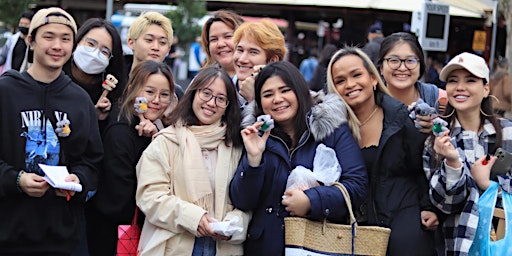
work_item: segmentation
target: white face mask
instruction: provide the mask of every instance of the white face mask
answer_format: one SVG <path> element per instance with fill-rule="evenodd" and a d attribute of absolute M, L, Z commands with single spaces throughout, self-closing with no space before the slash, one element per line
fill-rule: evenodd
<path fill-rule="evenodd" d="M 73 54 L 73 59 L 75 64 L 84 72 L 88 74 L 98 74 L 103 72 L 109 64 L 109 58 L 102 54 L 99 49 L 83 45 L 79 45 L 76 49 Z"/>

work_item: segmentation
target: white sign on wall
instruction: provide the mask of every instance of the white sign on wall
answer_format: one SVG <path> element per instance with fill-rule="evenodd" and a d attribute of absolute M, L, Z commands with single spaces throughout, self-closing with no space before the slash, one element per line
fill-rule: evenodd
<path fill-rule="evenodd" d="M 446 51 L 447 47 L 449 31 L 449 5 L 429 2 L 424 2 L 421 11 L 417 11 L 412 13 L 411 31 L 417 34 L 419 41 L 424 50 L 435 51 Z"/>

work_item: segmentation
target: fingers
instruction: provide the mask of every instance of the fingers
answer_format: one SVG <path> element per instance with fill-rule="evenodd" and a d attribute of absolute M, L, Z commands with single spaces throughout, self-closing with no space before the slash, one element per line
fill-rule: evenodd
<path fill-rule="evenodd" d="M 42 197 L 46 192 L 50 186 L 49 185 L 42 177 L 36 174 L 32 173 L 23 173 L 20 178 L 19 184 L 21 189 L 28 195 L 34 197 Z"/>
<path fill-rule="evenodd" d="M 149 120 L 144 119 L 144 120 L 139 123 L 139 124 L 135 126 L 135 128 L 138 132 L 139 137 L 140 136 L 152 137 L 158 130 L 155 124 Z"/>
<path fill-rule="evenodd" d="M 110 100 L 106 97 L 103 97 L 99 99 L 95 106 L 97 110 L 98 108 L 101 112 L 106 113 L 104 112 L 109 112 L 111 109 L 112 104 L 111 104 Z"/>

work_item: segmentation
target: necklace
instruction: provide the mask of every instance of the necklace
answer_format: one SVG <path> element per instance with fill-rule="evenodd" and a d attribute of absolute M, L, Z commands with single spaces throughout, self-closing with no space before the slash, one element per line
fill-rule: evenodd
<path fill-rule="evenodd" d="M 371 119 L 377 111 L 378 107 L 376 106 L 375 108 L 368 117 L 364 121 L 360 123 L 359 127 L 360 127 L 364 126 L 367 122 L 371 120 Z"/>

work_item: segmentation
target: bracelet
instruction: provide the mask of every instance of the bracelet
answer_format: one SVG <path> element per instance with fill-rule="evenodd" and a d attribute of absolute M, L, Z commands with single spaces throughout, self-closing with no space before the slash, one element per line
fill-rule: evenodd
<path fill-rule="evenodd" d="M 16 185 L 18 190 L 23 193 L 23 191 L 20 185 L 20 180 L 23 173 L 24 175 L 25 171 L 21 170 L 21 172 L 20 170 L 17 176 L 16 183 Z"/>

